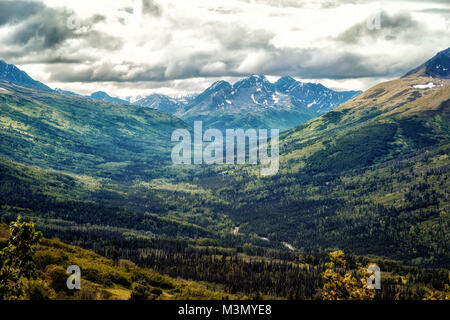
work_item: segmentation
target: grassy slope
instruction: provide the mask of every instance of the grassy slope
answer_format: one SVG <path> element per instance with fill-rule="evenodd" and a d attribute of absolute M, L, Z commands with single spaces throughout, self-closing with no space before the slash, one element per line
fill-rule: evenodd
<path fill-rule="evenodd" d="M 42 288 L 48 292 L 48 297 L 52 299 L 79 299 L 102 300 L 128 300 L 131 295 L 133 284 L 141 282 L 153 293 L 152 298 L 160 300 L 170 300 L 187 299 L 191 300 L 202 299 L 213 299 L 217 300 L 245 298 L 219 291 L 213 291 L 207 288 L 205 284 L 179 279 L 170 278 L 150 269 L 140 268 L 130 261 L 126 260 L 120 260 L 116 263 L 91 251 L 68 245 L 56 239 L 43 239 L 35 249 L 33 260 L 38 268 L 39 274 L 36 286 Z M 81 290 L 69 291 L 65 286 L 68 275 L 64 272 L 69 265 L 78 265 L 81 270 Z M 0 249 L 7 239 L 8 235 L 7 225 L 0 223 Z"/>
<path fill-rule="evenodd" d="M 41 92 L 14 86 L 2 84 L 10 93 L 0 91 L 1 114 L 0 119 L 0 142 L 2 146 L 2 154 L 18 162 L 36 165 L 41 167 L 128 181 L 138 176 L 142 178 L 156 175 L 153 171 L 170 162 L 171 142 L 171 134 L 175 129 L 188 127 L 185 123 L 175 117 L 162 112 L 147 108 L 103 102 L 81 97 Z"/>
<path fill-rule="evenodd" d="M 431 127 L 431 121 L 440 120 L 444 122 L 449 120 L 448 101 L 450 97 L 450 87 L 448 81 L 428 78 L 408 77 L 379 84 L 329 113 L 315 119 L 284 134 L 282 139 L 281 153 L 288 159 L 290 154 L 301 159 L 302 148 L 294 148 L 305 144 L 319 146 L 331 138 L 343 136 L 351 132 L 364 131 L 366 126 L 372 124 L 382 124 L 405 120 L 411 120 L 425 127 Z M 430 134 L 437 135 L 437 139 L 448 139 L 449 129 L 438 127 Z M 437 87 L 429 89 L 415 89 L 413 85 L 429 83 L 428 82 L 437 83 Z M 405 132 L 405 138 L 411 138 L 411 132 Z M 410 143 L 410 147 L 416 148 L 421 146 Z"/>

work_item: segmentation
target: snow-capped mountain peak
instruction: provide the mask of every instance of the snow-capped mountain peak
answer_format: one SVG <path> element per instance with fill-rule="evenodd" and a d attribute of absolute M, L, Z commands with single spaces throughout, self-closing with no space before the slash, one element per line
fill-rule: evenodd
<path fill-rule="evenodd" d="M 252 75 L 238 81 L 232 85 L 224 80 L 215 82 L 203 92 L 189 99 L 172 98 L 159 95 L 152 95 L 136 102 L 135 104 L 146 106 L 175 114 L 191 124 L 195 120 L 204 120 L 206 126 L 210 124 L 221 128 L 226 124 L 247 127 L 254 125 L 256 127 L 264 123 L 265 118 L 269 119 L 270 127 L 278 126 L 283 130 L 331 110 L 360 93 L 356 91 L 338 92 L 327 88 L 320 84 L 308 83 L 302 83 L 289 76 L 282 77 L 276 83 L 272 83 L 263 75 Z M 252 122 L 247 118 L 258 117 L 258 123 Z M 241 124 L 239 118 L 246 118 L 245 123 Z"/>

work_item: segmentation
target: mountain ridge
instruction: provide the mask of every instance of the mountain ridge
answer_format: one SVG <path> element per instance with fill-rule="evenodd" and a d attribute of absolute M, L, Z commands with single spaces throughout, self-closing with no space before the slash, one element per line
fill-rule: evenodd
<path fill-rule="evenodd" d="M 222 129 L 235 127 L 250 128 L 278 128 L 283 131 L 291 128 L 316 116 L 331 110 L 342 103 L 358 95 L 362 91 L 334 91 L 320 84 L 308 83 L 302 83 L 289 76 L 282 77 L 273 84 L 263 75 L 251 75 L 232 84 L 223 80 L 216 81 L 202 92 L 185 101 L 162 95 L 152 95 L 137 101 L 133 104 L 151 107 L 174 114 L 190 124 L 197 120 L 202 120 L 205 127 Z"/>
<path fill-rule="evenodd" d="M 14 84 L 35 89 L 49 92 L 53 91 L 51 88 L 44 84 L 31 78 L 27 73 L 21 70 L 15 66 L 11 64 L 9 64 L 2 60 L 0 60 L 0 79 L 8 82 Z"/>
<path fill-rule="evenodd" d="M 88 96 L 87 97 L 95 100 L 113 102 L 127 105 L 131 103 L 130 102 L 119 98 L 110 96 L 110 95 L 103 91 L 97 91 Z"/>
<path fill-rule="evenodd" d="M 263 75 L 252 75 L 233 84 L 233 85 L 223 80 L 215 82 L 201 93 L 196 95 L 174 98 L 159 94 L 154 94 L 132 102 L 133 98 L 123 99 L 111 96 L 103 91 L 97 91 L 86 97 L 100 101 L 112 102 L 127 105 L 137 105 L 159 110 L 175 115 L 192 125 L 195 120 L 202 120 L 205 127 L 211 127 L 222 129 L 234 127 L 251 128 L 276 128 L 284 131 L 326 112 L 361 93 L 361 91 L 335 91 L 327 88 L 320 84 L 306 83 L 299 82 L 289 76 L 283 77 L 273 84 Z M 36 81 L 23 71 L 0 60 L 0 79 L 18 85 L 32 89 L 72 96 L 82 96 L 77 93 L 60 89 L 52 89 L 42 83 Z"/>
<path fill-rule="evenodd" d="M 437 78 L 450 79 L 450 48 L 445 49 L 439 52 L 433 57 L 418 67 L 413 69 L 405 74 L 403 77 L 406 77 L 411 75 L 424 76 L 428 76 L 433 78 Z"/>

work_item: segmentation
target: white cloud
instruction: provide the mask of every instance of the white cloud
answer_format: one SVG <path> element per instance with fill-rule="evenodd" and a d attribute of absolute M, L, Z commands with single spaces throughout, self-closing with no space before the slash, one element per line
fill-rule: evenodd
<path fill-rule="evenodd" d="M 225 73 L 226 69 L 226 65 L 225 63 L 221 61 L 217 61 L 217 62 L 208 63 L 208 64 L 201 68 L 201 73 L 206 75 L 209 74 L 214 75 L 220 73 Z"/>
<path fill-rule="evenodd" d="M 33 0 L 61 12 L 60 19 L 64 19 L 76 12 L 82 22 L 82 30 L 63 30 L 55 41 L 54 47 L 32 51 L 27 45 L 6 42 L 21 25 L 1 24 L 2 18 L 0 13 L 0 57 L 21 67 L 36 79 L 44 81 L 51 86 L 84 93 L 101 90 L 120 96 L 157 92 L 175 94 L 202 90 L 217 79 L 236 79 L 250 73 L 263 73 L 273 77 L 291 75 L 299 79 L 308 79 L 344 89 L 365 89 L 381 80 L 393 78 L 422 62 L 450 44 L 448 13 L 450 6 L 443 1 L 353 1 L 237 0 L 145 0 L 145 14 L 137 16 L 133 13 L 134 1 L 86 0 Z M 380 11 L 385 13 L 385 26 L 381 20 L 381 31 L 362 30 L 367 16 Z M 68 21 L 53 21 L 54 28 L 65 28 Z M 43 30 L 51 34 L 56 29 L 48 28 Z"/>
<path fill-rule="evenodd" d="M 262 69 L 264 64 L 268 63 L 272 58 L 267 52 L 260 50 L 262 51 L 253 52 L 249 52 L 245 58 L 239 66 L 236 71 L 240 73 L 247 74 L 257 74 L 261 72 L 258 72 Z"/>

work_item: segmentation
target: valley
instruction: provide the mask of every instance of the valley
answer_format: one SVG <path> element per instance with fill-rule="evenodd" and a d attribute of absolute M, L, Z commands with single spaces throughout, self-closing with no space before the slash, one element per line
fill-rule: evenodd
<path fill-rule="evenodd" d="M 318 289 L 323 285 L 321 278 L 328 252 L 340 249 L 348 254 L 355 269 L 357 261 L 376 260 L 392 278 L 378 298 L 391 299 L 398 291 L 406 298 L 423 298 L 428 287 L 444 291 L 448 281 L 450 236 L 449 189 L 450 83 L 446 74 L 436 73 L 435 68 L 448 60 L 448 48 L 419 68 L 398 79 L 379 84 L 358 95 L 354 92 L 338 99 L 348 101 L 337 107 L 327 102 L 328 109 L 320 107 L 312 113 L 286 114 L 286 120 L 280 120 L 284 110 L 272 101 L 270 109 L 254 117 L 243 117 L 236 108 L 231 118 L 210 111 L 211 103 L 225 103 L 235 89 L 235 108 L 254 86 L 261 86 L 261 97 L 252 96 L 258 104 L 249 102 L 252 110 L 267 101 L 263 93 L 294 91 L 306 86 L 285 77 L 274 85 L 261 77 L 253 76 L 235 84 L 217 83 L 183 107 L 182 115 L 174 109 L 168 113 L 139 105 L 130 105 L 37 89 L 39 85 L 26 77 L 0 81 L 0 219 L 5 222 L 15 221 L 18 215 L 31 218 L 46 237 L 56 237 L 65 242 L 83 247 L 112 258 L 113 254 L 169 276 L 206 282 L 228 294 L 253 295 L 262 294 L 271 297 L 307 299 L 319 298 Z M 272 127 L 286 121 L 280 138 L 280 170 L 275 176 L 261 177 L 258 165 L 174 165 L 171 161 L 171 133 L 178 128 L 192 131 L 191 121 L 200 117 L 210 126 Z M 296 106 L 291 95 L 289 110 L 309 102 L 306 98 Z M 406 277 L 415 284 L 406 289 L 400 285 Z"/>

